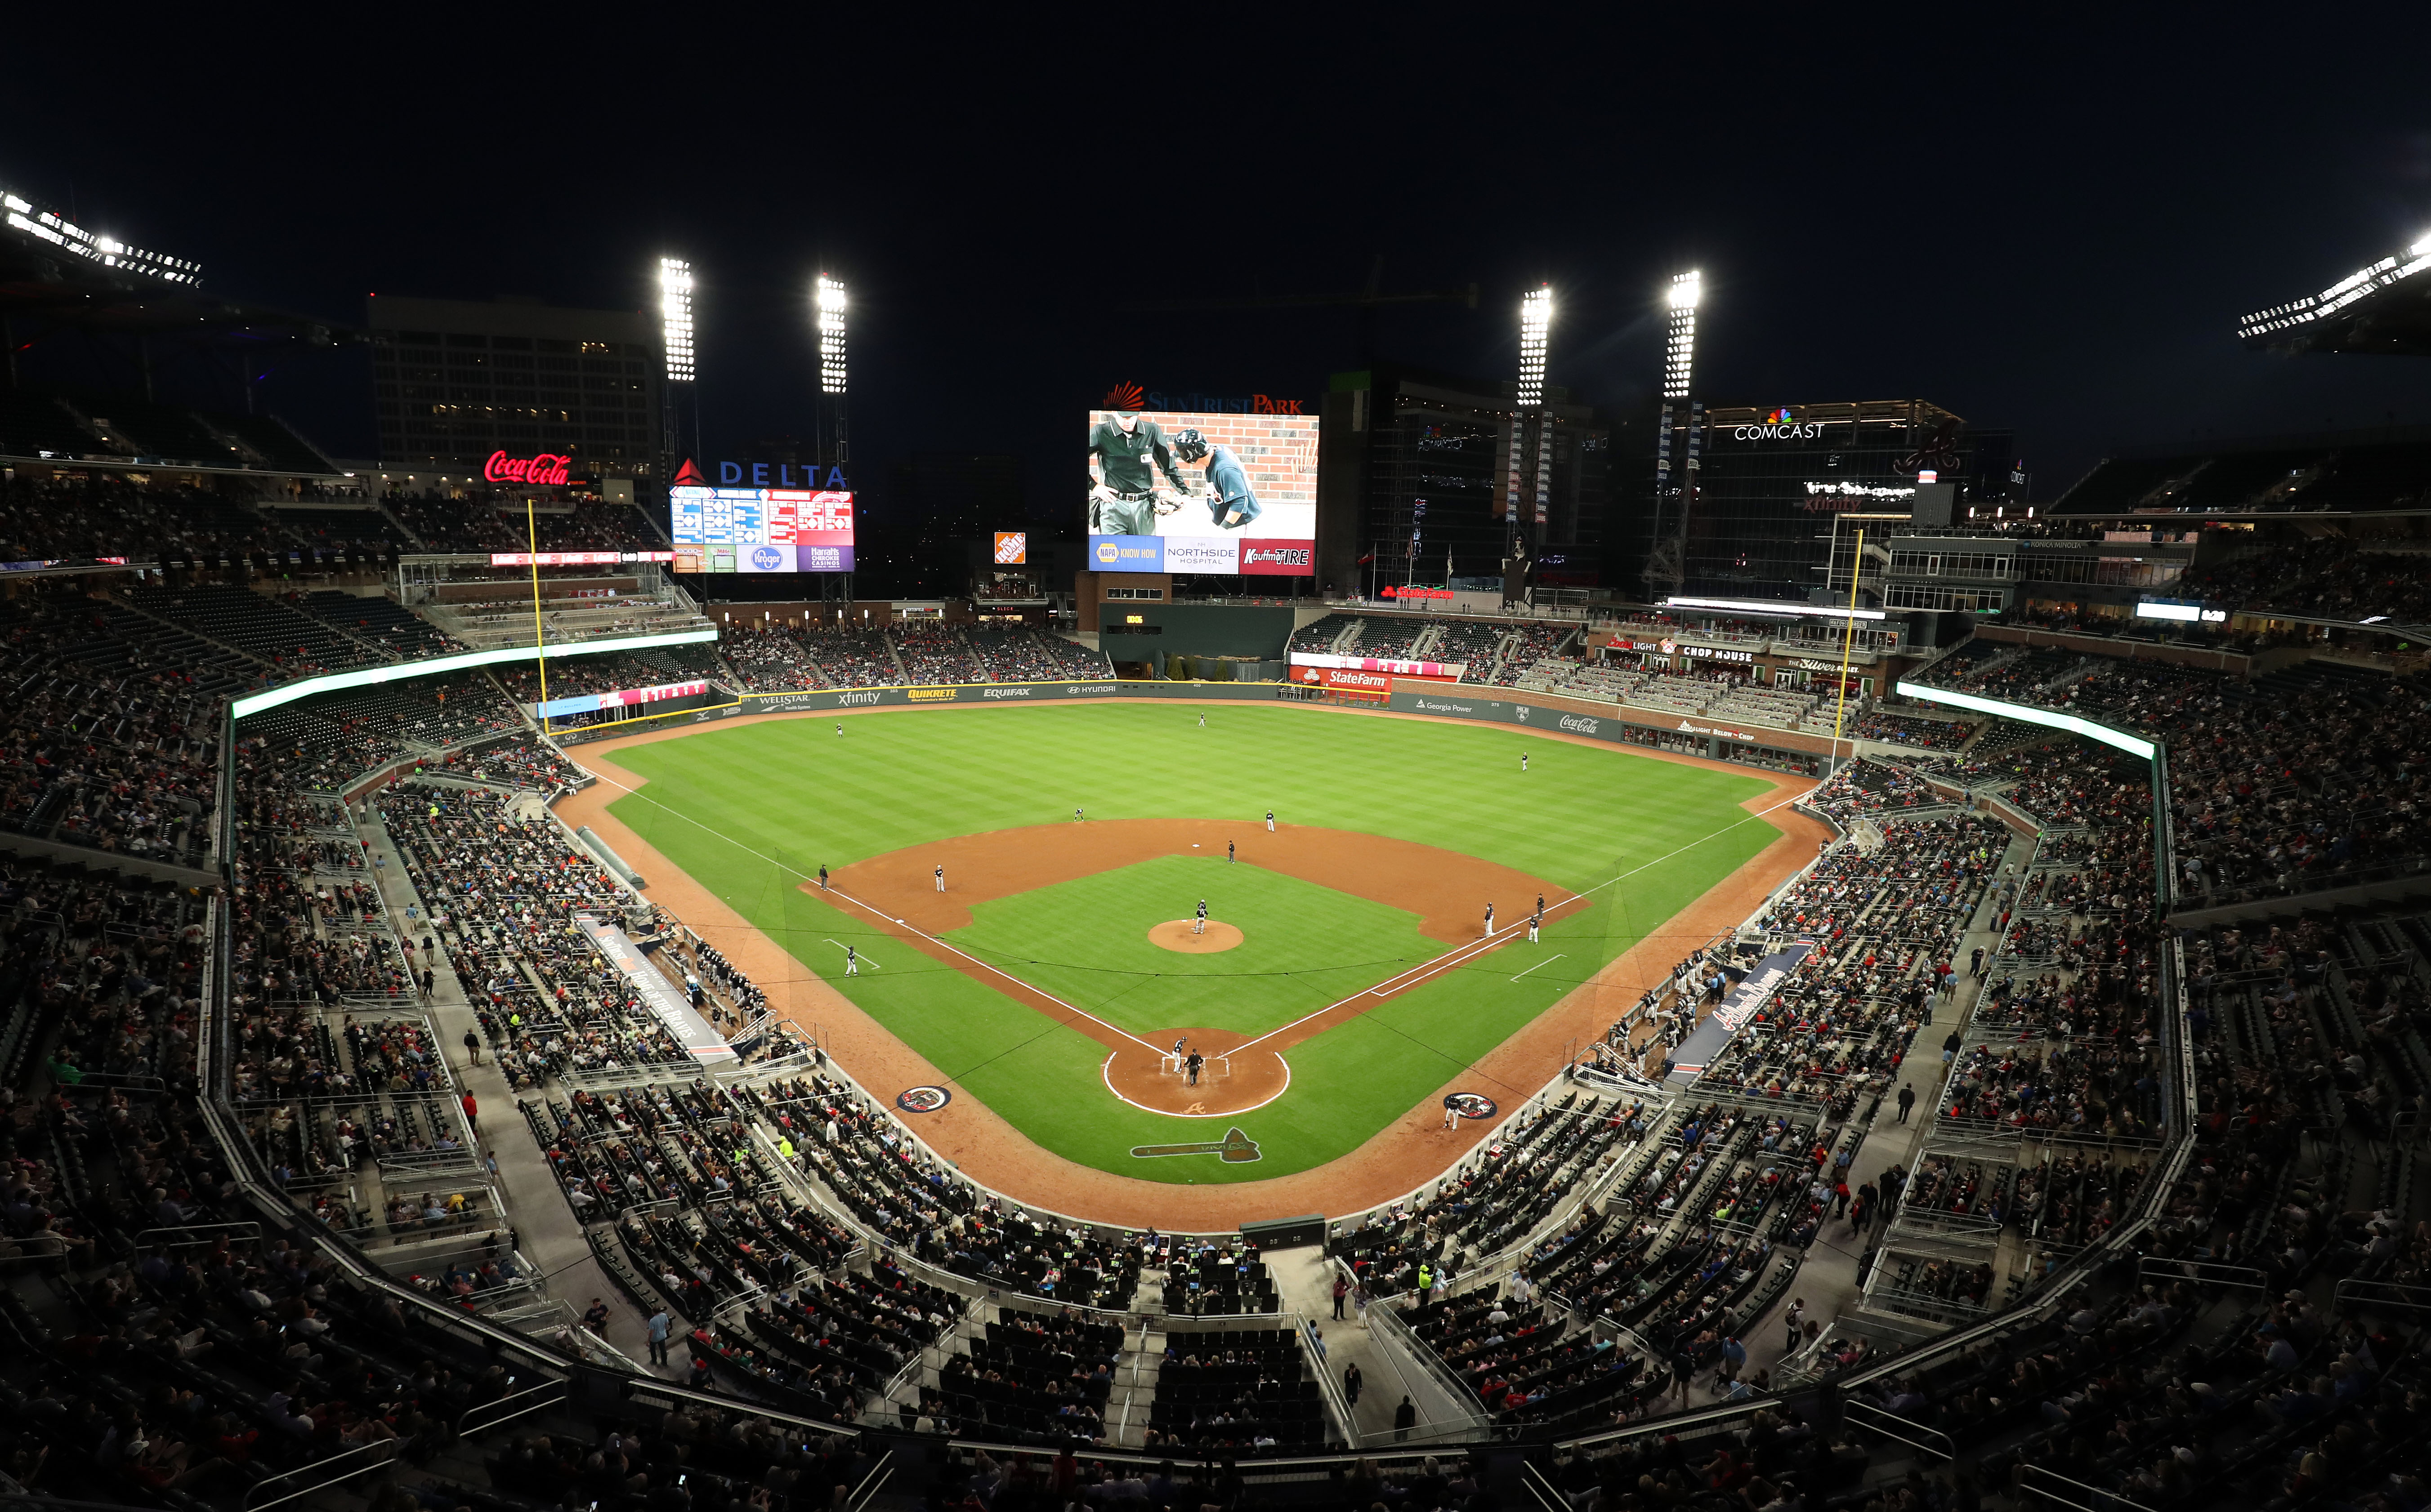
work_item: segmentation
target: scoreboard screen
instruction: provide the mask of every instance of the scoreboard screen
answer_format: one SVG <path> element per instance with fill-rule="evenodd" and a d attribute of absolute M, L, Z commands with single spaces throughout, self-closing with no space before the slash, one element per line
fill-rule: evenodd
<path fill-rule="evenodd" d="M 723 573 L 850 572 L 854 565 L 853 496 L 850 492 L 679 486 L 670 489 L 670 539 L 674 547 L 676 571 Z"/>

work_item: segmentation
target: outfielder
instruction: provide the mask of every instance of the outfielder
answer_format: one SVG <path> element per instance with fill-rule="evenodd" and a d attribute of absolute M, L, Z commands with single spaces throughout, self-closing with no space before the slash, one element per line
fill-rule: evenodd
<path fill-rule="evenodd" d="M 1228 841 L 1228 864 L 1236 864 L 1236 847 L 1234 843 Z"/>
<path fill-rule="evenodd" d="M 1203 934 L 1208 915 L 1207 902 L 1203 899 L 1199 901 L 1193 930 L 1193 934 Z"/>
<path fill-rule="evenodd" d="M 934 869 L 935 890 L 939 892 L 945 892 L 946 886 L 943 878 L 943 867 L 940 864 Z"/>
<path fill-rule="evenodd" d="M 1090 436 L 1090 465 L 1093 484 L 1089 496 L 1089 531 L 1094 534 L 1155 535 L 1157 516 L 1176 512 L 1180 505 L 1158 498 L 1155 472 L 1161 470 L 1176 493 L 1190 493 L 1160 426 L 1135 411 L 1118 411 L 1097 422 Z"/>
<path fill-rule="evenodd" d="M 1259 517 L 1263 511 L 1250 489 L 1246 471 L 1231 448 L 1210 444 L 1199 430 L 1187 428 L 1174 437 L 1174 450 L 1183 462 L 1205 462 L 1204 472 L 1208 488 L 1207 502 L 1212 523 L 1225 529 L 1239 529 Z"/>
<path fill-rule="evenodd" d="M 1523 751 L 1521 759 L 1521 769 L 1524 775 L 1528 769 L 1528 753 Z"/>

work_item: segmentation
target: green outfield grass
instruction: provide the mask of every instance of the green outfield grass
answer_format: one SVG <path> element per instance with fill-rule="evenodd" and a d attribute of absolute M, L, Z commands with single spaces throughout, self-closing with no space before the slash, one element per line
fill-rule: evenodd
<path fill-rule="evenodd" d="M 1319 1165 L 1355 1148 L 1770 843 L 1779 831 L 1737 806 L 1767 787 L 1757 779 L 1483 726 L 1365 718 L 1287 704 L 1208 708 L 1144 703 L 856 714 L 842 720 L 740 720 L 615 754 L 649 786 L 612 804 L 616 816 L 952 1078 L 1049 1151 L 1110 1171 L 1180 1183 L 1257 1180 Z M 1265 1151 L 1257 1164 L 1130 1158 L 1130 1146 L 1222 1134 L 1119 1102 L 1099 1081 L 1102 1046 L 959 972 L 932 962 L 795 884 L 802 876 L 946 836 L 1069 820 L 1076 805 L 1094 818 L 1261 816 L 1415 840 L 1515 867 L 1586 895 L 1589 902 L 1553 919 L 1539 945 L 1504 946 L 1293 1049 L 1291 1090 L 1239 1121 Z M 978 906 L 952 943 L 1122 1028 L 1266 1028 L 1300 1016 L 1442 953 L 1408 914 L 1254 867 L 1178 856 Z M 1241 949 L 1198 958 L 1148 945 L 1148 925 L 1183 915 L 1199 895 L 1246 932 Z M 1512 1104 L 1534 1088 L 1496 1086 L 1474 1075 L 1463 1085 Z M 841 978 L 845 943 L 866 952 L 862 975 Z"/>

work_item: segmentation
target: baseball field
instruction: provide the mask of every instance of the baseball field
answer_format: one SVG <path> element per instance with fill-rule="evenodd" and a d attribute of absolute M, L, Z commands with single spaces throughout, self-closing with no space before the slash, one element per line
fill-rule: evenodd
<path fill-rule="evenodd" d="M 760 983 L 781 1007 L 813 978 L 842 995 L 929 1064 L 952 1097 L 983 1104 L 1045 1151 L 1104 1172 L 1179 1184 L 1260 1181 L 1323 1166 L 1452 1092 L 1513 1107 L 1544 1079 L 1504 1084 L 1479 1064 L 1635 944 L 1678 927 L 1674 917 L 1782 836 L 1769 779 L 1499 728 L 1352 715 L 1301 705 L 1122 703 L 738 720 L 614 749 L 612 818 L 784 951 L 793 980 Z M 1616 986 L 1607 1023 L 1635 997 Z M 1683 954 L 1706 936 L 1657 942 Z"/>

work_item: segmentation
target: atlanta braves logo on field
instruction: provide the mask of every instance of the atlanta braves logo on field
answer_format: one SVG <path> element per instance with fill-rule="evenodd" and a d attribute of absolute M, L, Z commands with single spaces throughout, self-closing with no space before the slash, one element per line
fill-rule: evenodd
<path fill-rule="evenodd" d="M 918 1085 L 900 1092 L 896 1100 L 897 1107 L 906 1112 L 919 1114 L 930 1113 L 940 1110 L 952 1100 L 949 1089 L 935 1085 Z"/>

